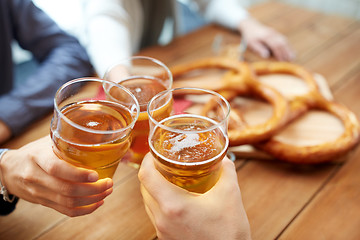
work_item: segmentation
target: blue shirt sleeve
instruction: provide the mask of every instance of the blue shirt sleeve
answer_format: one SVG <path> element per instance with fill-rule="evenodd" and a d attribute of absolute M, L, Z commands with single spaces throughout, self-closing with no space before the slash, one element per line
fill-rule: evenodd
<path fill-rule="evenodd" d="M 8 2 L 11 27 L 14 37 L 22 48 L 30 51 L 39 63 L 38 69 L 19 86 L 13 89 L 8 93 L 0 97 L 0 119 L 8 125 L 12 131 L 13 135 L 17 135 L 23 131 L 25 127 L 38 118 L 50 112 L 53 108 L 53 99 L 57 89 L 64 83 L 72 79 L 82 77 L 94 75 L 93 69 L 90 63 L 86 51 L 74 37 L 67 34 L 59 28 L 57 24 L 41 10 L 34 5 L 31 0 L 5 0 Z"/>

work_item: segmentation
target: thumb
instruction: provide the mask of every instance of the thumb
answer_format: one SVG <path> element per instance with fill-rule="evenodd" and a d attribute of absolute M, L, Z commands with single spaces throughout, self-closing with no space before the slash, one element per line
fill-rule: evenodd
<path fill-rule="evenodd" d="M 226 197 L 229 193 L 239 192 L 240 194 L 240 189 L 238 183 L 237 175 L 235 166 L 233 162 L 227 157 L 225 157 L 222 161 L 222 170 L 221 175 L 218 181 L 214 186 L 213 188 L 209 190 L 206 194 L 214 194 L 220 196 Z"/>
<path fill-rule="evenodd" d="M 187 191 L 181 188 L 166 180 L 164 176 L 155 168 L 154 158 L 150 152 L 144 158 L 139 171 L 138 176 L 140 181 L 143 186 L 152 197 L 161 205 L 162 202 L 169 201 L 175 197 L 184 196 L 189 194 Z"/>

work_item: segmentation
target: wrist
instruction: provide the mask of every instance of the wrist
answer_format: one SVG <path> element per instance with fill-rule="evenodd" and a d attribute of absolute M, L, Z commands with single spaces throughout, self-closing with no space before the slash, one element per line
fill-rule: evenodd
<path fill-rule="evenodd" d="M 4 201 L 12 203 L 15 199 L 16 197 L 13 195 L 10 196 L 8 192 L 8 191 L 5 186 L 4 179 L 1 169 L 1 163 L 4 156 L 9 149 L 0 149 L 0 196 L 1 194 Z"/>
<path fill-rule="evenodd" d="M 258 25 L 259 23 L 256 19 L 250 16 L 247 18 L 246 18 L 239 22 L 238 27 L 238 28 L 240 31 L 241 32 L 248 29 L 253 27 L 254 25 Z"/>

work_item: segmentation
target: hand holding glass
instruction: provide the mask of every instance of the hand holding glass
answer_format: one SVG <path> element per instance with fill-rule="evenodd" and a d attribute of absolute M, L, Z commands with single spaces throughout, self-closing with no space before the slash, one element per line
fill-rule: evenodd
<path fill-rule="evenodd" d="M 60 87 L 55 96 L 54 103 L 54 115 L 51 124 L 51 135 L 53 142 L 53 150 L 58 157 L 68 162 L 77 166 L 95 170 L 99 173 L 99 178 L 113 177 L 119 162 L 129 148 L 131 143 L 131 131 L 136 121 L 139 114 L 139 106 L 137 100 L 131 92 L 125 88 L 113 82 L 103 80 L 94 78 L 82 78 L 70 81 Z"/>
<path fill-rule="evenodd" d="M 220 175 L 221 166 L 221 162 L 227 152 L 229 141 L 227 135 L 227 123 L 230 110 L 229 103 L 220 95 L 212 91 L 195 88 L 179 88 L 161 92 L 151 99 L 148 106 L 148 111 L 150 127 L 149 142 L 150 150 L 156 159 L 155 165 L 159 172 L 169 181 L 179 186 L 192 192 L 203 193 L 209 190 L 217 181 Z"/>

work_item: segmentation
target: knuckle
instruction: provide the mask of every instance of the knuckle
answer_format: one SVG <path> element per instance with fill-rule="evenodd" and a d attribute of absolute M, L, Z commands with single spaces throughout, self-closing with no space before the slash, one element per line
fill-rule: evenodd
<path fill-rule="evenodd" d="M 31 152 L 26 152 L 25 158 L 28 159 L 33 162 L 36 162 L 36 156 Z"/>
<path fill-rule="evenodd" d="M 44 168 L 45 168 L 44 170 L 50 175 L 56 175 L 56 174 L 58 170 L 57 164 L 53 161 L 46 161 Z"/>
<path fill-rule="evenodd" d="M 36 201 L 41 201 L 38 199 L 41 199 L 41 192 L 37 190 L 38 189 L 31 187 L 26 188 L 28 189 L 27 191 L 29 195 L 30 198 L 32 199 L 36 199 Z"/>
<path fill-rule="evenodd" d="M 32 184 L 35 183 L 34 175 L 32 173 L 31 169 L 27 168 L 25 169 L 24 170 L 22 174 L 22 178 L 23 184 L 27 186 Z"/>
<path fill-rule="evenodd" d="M 36 170 L 33 165 L 29 165 L 31 166 L 24 167 L 22 172 L 21 173 L 20 178 L 22 182 L 23 185 L 29 187 L 27 188 L 32 189 L 32 187 L 34 184 L 39 182 L 39 180 L 36 174 Z"/>
<path fill-rule="evenodd" d="M 163 212 L 165 216 L 167 216 L 171 218 L 179 218 L 183 216 L 185 212 L 185 210 L 181 205 L 169 203 L 164 203 L 162 207 L 162 212 Z"/>

